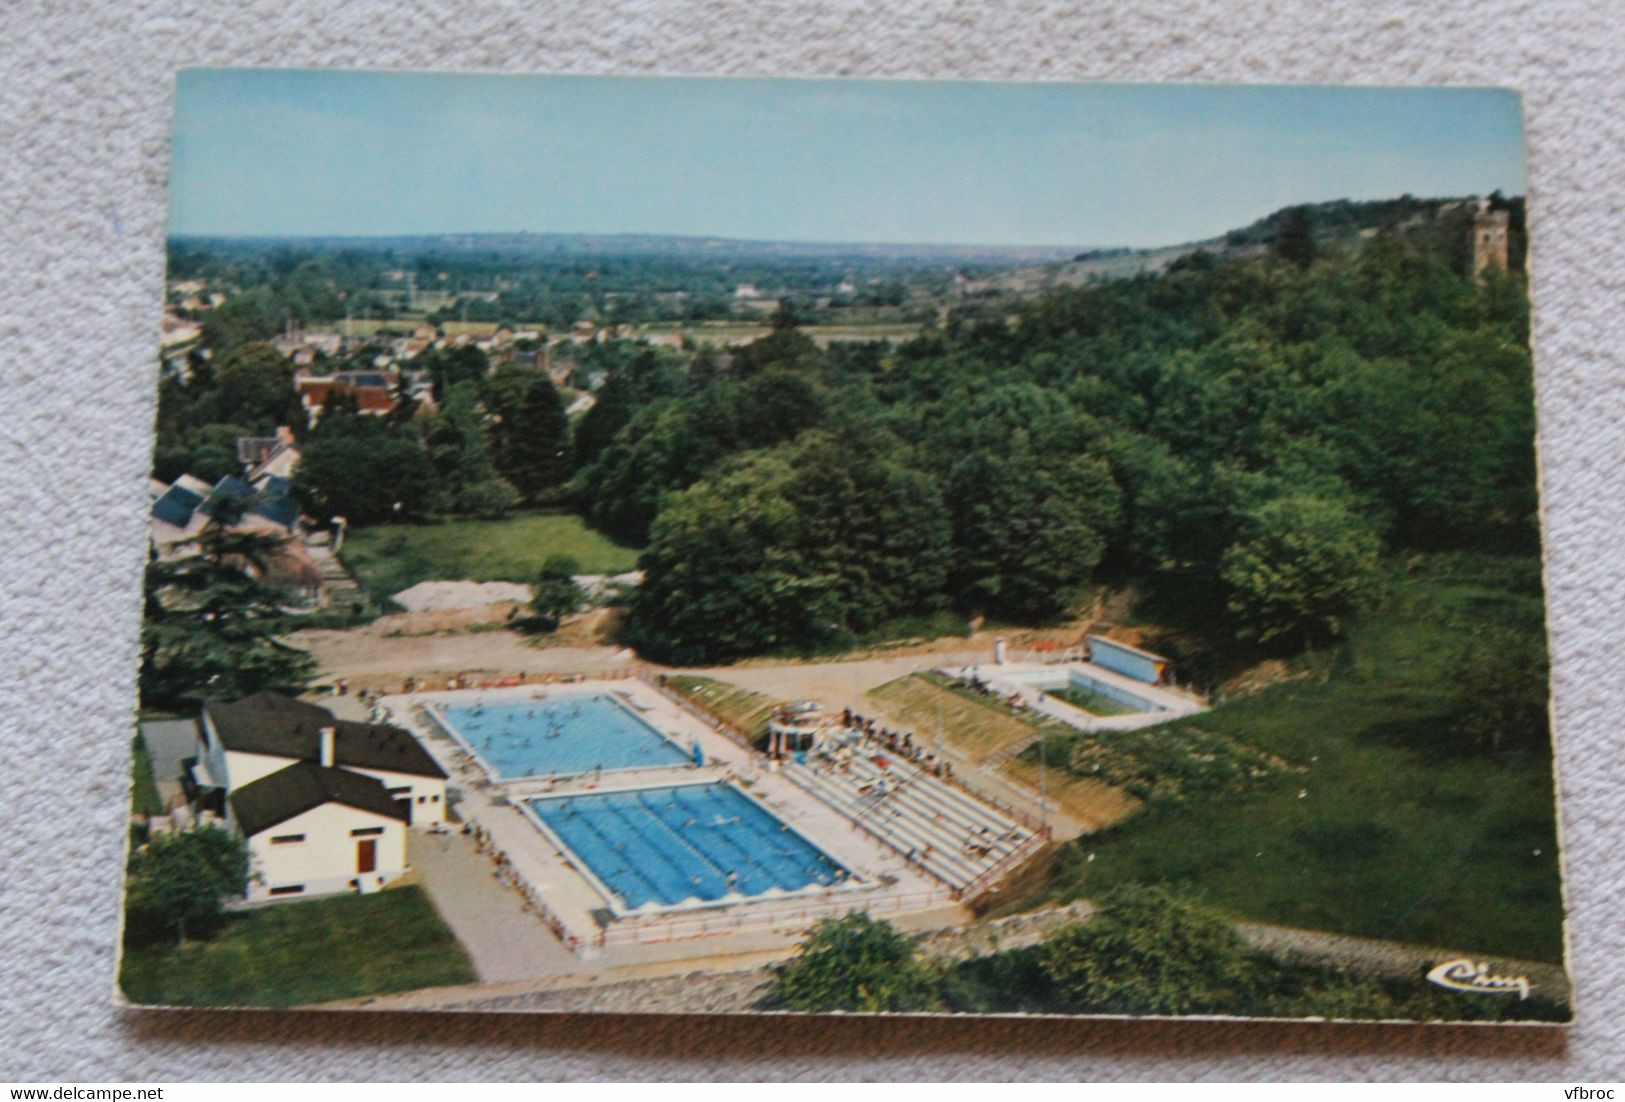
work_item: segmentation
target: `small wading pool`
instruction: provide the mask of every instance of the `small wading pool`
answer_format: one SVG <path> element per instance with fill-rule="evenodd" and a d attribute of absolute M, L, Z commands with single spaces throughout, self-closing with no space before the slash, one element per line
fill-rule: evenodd
<path fill-rule="evenodd" d="M 651 903 L 662 905 L 716 901 L 728 895 L 755 896 L 774 890 L 792 892 L 813 885 L 832 885 L 849 879 L 850 872 L 766 809 L 730 785 L 720 782 L 532 799 L 528 806 L 629 910 Z"/>
<path fill-rule="evenodd" d="M 1072 701 L 1057 697 L 1064 702 L 1099 715 L 1116 715 L 1166 711 L 1163 707 L 1117 686 L 1095 678 L 1081 670 L 1065 667 L 1059 667 L 1041 671 L 998 673 L 997 678 L 1033 687 L 1052 695 L 1062 691 L 1074 696 Z"/>
<path fill-rule="evenodd" d="M 692 762 L 691 754 L 635 714 L 627 705 L 606 694 L 557 697 L 543 700 L 515 700 L 443 707 L 441 715 L 457 736 L 503 780 L 532 777 L 645 768 L 681 766 Z"/>

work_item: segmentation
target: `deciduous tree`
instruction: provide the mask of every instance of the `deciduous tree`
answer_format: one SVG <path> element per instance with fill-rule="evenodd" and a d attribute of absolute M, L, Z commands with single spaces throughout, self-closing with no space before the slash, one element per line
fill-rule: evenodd
<path fill-rule="evenodd" d="M 770 997 L 772 1006 L 807 1012 L 843 1011 L 869 1013 L 928 1011 L 940 1006 L 937 972 L 918 956 L 914 942 L 888 923 L 859 912 L 837 919 L 825 919 L 812 929 L 794 958 L 779 971 Z"/>
<path fill-rule="evenodd" d="M 1134 1014 L 1182 1015 L 1231 1008 L 1253 986 L 1245 945 L 1222 917 L 1156 887 L 1124 886 L 1105 896 L 1092 917 L 1051 937 L 1042 947 L 1041 966 L 1060 1004 L 1075 1011 Z"/>
<path fill-rule="evenodd" d="M 1263 642 L 1295 634 L 1310 642 L 1315 636 L 1339 635 L 1349 617 L 1372 602 L 1378 591 L 1380 541 L 1370 524 L 1338 499 L 1302 493 L 1288 493 L 1253 508 L 1243 517 L 1241 538 L 1225 552 L 1220 572 L 1231 593 L 1230 606 L 1243 636 Z"/>

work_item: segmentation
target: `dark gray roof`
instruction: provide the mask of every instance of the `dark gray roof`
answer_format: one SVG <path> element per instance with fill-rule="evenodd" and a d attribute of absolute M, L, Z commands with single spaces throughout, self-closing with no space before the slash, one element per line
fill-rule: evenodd
<path fill-rule="evenodd" d="M 389 725 L 336 720 L 327 709 L 272 692 L 262 692 L 233 702 L 207 701 L 203 707 L 227 749 L 315 762 L 320 760 L 320 728 L 335 727 L 335 764 L 341 767 L 378 769 L 409 774 L 443 778 L 447 775 L 409 732 Z"/>
<path fill-rule="evenodd" d="M 244 835 L 251 837 L 287 820 L 328 803 L 335 803 L 403 821 L 409 821 L 410 813 L 405 804 L 391 797 L 381 781 L 342 768 L 324 768 L 311 762 L 299 762 L 235 790 L 229 795 L 234 820 Z"/>
<path fill-rule="evenodd" d="M 235 475 L 226 475 L 217 482 L 209 495 L 199 508 L 206 515 L 212 518 L 216 515 L 223 501 L 229 500 L 241 505 L 254 495 L 254 487 Z"/>
<path fill-rule="evenodd" d="M 163 522 L 182 528 L 186 527 L 190 521 L 193 513 L 203 500 L 201 496 L 179 485 L 171 485 L 154 504 L 151 513 L 153 517 Z"/>
<path fill-rule="evenodd" d="M 289 494 L 288 480 L 273 478 L 267 486 L 256 494 L 248 503 L 244 512 L 264 517 L 291 531 L 296 526 L 300 513 L 299 503 Z"/>

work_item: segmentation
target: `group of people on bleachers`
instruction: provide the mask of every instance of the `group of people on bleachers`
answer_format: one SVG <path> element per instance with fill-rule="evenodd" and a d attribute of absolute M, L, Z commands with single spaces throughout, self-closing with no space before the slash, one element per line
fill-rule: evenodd
<path fill-rule="evenodd" d="M 909 761 L 934 776 L 944 779 L 952 778 L 952 766 L 946 759 L 926 751 L 923 746 L 916 743 L 912 731 L 896 731 L 882 725 L 872 718 L 863 716 L 848 708 L 842 711 L 842 724 L 845 728 L 859 732 L 862 736 L 878 744 L 892 753 Z"/>
<path fill-rule="evenodd" d="M 981 696 L 1000 700 L 1014 712 L 1022 712 L 1031 706 L 1020 692 L 1005 693 L 981 678 L 968 667 L 961 668 L 959 680 L 973 692 Z"/>

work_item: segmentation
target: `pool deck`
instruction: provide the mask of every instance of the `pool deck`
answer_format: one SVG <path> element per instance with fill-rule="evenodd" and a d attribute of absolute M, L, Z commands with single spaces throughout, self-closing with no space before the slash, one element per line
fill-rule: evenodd
<path fill-rule="evenodd" d="M 504 890 L 517 912 L 492 926 L 484 903 L 470 908 L 461 900 L 440 907 L 460 939 L 484 945 L 500 939 L 501 922 L 521 918 L 549 937 L 547 919 L 528 907 L 513 880 L 523 881 L 573 950 L 553 939 L 564 956 L 522 950 L 516 963 L 498 946 L 471 952 L 482 977 L 520 979 L 561 969 L 597 971 L 604 967 L 772 950 L 795 943 L 810 923 L 833 906 L 858 906 L 875 914 L 902 915 L 951 907 L 942 886 L 771 768 L 764 759 L 675 705 L 649 684 L 631 678 L 498 689 L 431 692 L 383 698 L 392 722 L 410 729 L 447 772 L 459 798 L 453 808 L 460 819 L 484 830 L 490 842 L 485 853 L 474 851 L 488 878 L 500 886 L 497 853 L 507 859 Z M 574 855 L 560 851 L 519 806 L 525 797 L 731 780 L 867 883 L 861 890 L 843 889 L 821 897 L 759 898 L 604 923 L 608 902 L 576 865 Z M 554 780 L 494 783 L 465 747 L 420 711 L 420 705 L 530 699 L 540 689 L 553 699 L 574 695 L 616 694 L 644 719 L 681 743 L 699 744 L 706 766 L 640 769 Z M 444 877 L 426 869 L 431 896 Z"/>

